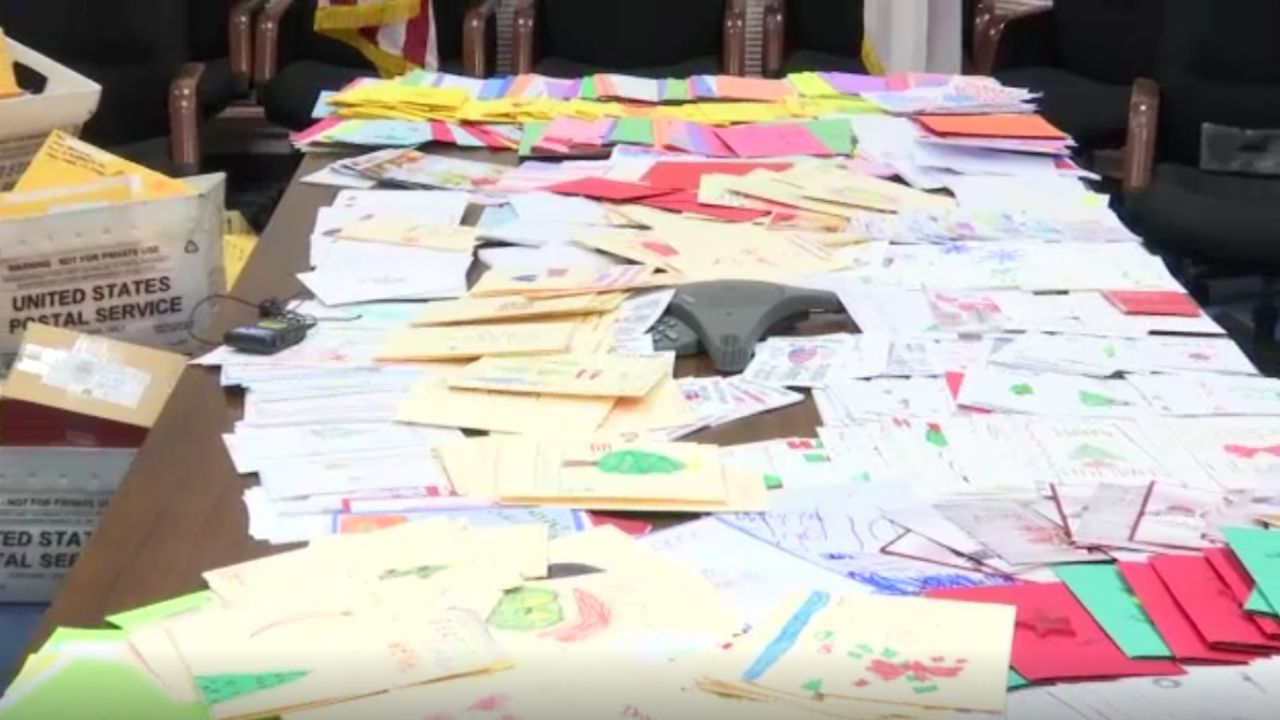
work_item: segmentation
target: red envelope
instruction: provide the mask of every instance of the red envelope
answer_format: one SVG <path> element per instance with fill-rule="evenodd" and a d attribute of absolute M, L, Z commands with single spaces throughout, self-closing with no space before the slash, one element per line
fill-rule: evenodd
<path fill-rule="evenodd" d="M 1161 555 L 1151 557 L 1150 563 L 1205 640 L 1212 646 L 1220 649 L 1264 653 L 1280 650 L 1280 643 L 1270 639 L 1261 631 L 1205 557 L 1191 555 L 1185 556 Z"/>
<path fill-rule="evenodd" d="M 1017 672 L 1032 682 L 1063 680 L 1182 675 L 1185 671 L 1176 662 L 1161 660 L 1137 660 L 1128 658 L 1115 644 L 1063 583 L 1028 584 L 930 591 L 927 596 L 954 600 L 1012 605 L 1018 608 L 1011 664 Z"/>
<path fill-rule="evenodd" d="M 653 527 L 651 523 L 640 520 L 620 517 L 594 512 L 587 512 L 593 525 L 597 527 L 604 526 L 612 526 L 633 537 L 642 537 L 652 531 Z"/>
<path fill-rule="evenodd" d="M 639 200 L 639 204 L 673 212 L 686 213 L 732 222 L 749 222 L 768 215 L 766 211 L 750 209 L 724 207 L 699 203 L 696 198 L 696 193 L 688 191 L 677 191 L 670 194 Z"/>
<path fill-rule="evenodd" d="M 621 202 L 629 202 L 671 193 L 668 189 L 656 188 L 641 184 L 589 177 L 555 184 L 544 189 L 550 192 L 568 195 L 575 195 L 594 199 Z"/>
<path fill-rule="evenodd" d="M 708 162 L 658 161 L 640 179 L 642 183 L 655 187 L 692 190 L 696 191 L 700 187 L 701 178 L 707 174 L 745 175 L 758 169 L 764 169 L 777 172 L 789 169 L 792 165 L 788 163 L 773 163 L 712 161 Z"/>
<path fill-rule="evenodd" d="M 1202 313 L 1201 308 L 1189 294 L 1173 291 L 1107 291 L 1102 294 L 1112 305 L 1127 315 L 1146 315 L 1192 317 L 1199 317 Z"/>
<path fill-rule="evenodd" d="M 1246 603 L 1253 591 L 1255 584 L 1252 577 L 1230 548 L 1208 548 L 1203 554 L 1242 607 Z M 1246 612 L 1262 632 L 1274 639 L 1280 639 L 1280 621 L 1273 617 Z"/>
<path fill-rule="evenodd" d="M 1256 658 L 1254 654 L 1214 649 L 1206 642 L 1154 569 L 1148 563 L 1134 562 L 1119 562 L 1117 568 L 1150 617 L 1157 630 L 1165 641 L 1177 660 L 1191 662 L 1234 663 L 1247 663 Z"/>

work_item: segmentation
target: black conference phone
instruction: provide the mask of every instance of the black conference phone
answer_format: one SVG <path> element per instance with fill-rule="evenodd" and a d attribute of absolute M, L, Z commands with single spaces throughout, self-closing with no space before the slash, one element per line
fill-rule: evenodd
<path fill-rule="evenodd" d="M 842 312 L 843 308 L 837 296 L 830 292 L 779 285 L 769 282 L 728 280 L 691 283 L 678 289 L 666 313 L 651 329 L 655 350 L 674 350 L 680 357 L 706 351 L 716 370 L 725 373 L 736 373 L 744 370 L 753 357 L 756 344 L 767 336 L 785 330 L 806 319 L 814 312 Z"/>

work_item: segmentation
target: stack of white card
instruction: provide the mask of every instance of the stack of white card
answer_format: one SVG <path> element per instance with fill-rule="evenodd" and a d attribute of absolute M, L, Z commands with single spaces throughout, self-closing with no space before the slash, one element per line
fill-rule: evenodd
<path fill-rule="evenodd" d="M 394 244 L 345 240 L 339 238 L 344 228 L 363 220 L 410 221 L 436 227 L 453 227 L 460 224 L 469 201 L 470 193 L 453 191 L 412 191 L 346 190 L 340 192 L 332 207 L 320 209 L 311 239 L 311 272 L 299 273 L 299 278 L 314 295 L 327 305 L 333 306 L 392 299 L 427 299 L 456 297 L 466 292 L 467 273 L 472 260 L 472 252 L 450 251 Z"/>
<path fill-rule="evenodd" d="M 888 336 L 873 334 L 834 334 L 814 337 L 773 337 L 759 344 L 754 357 L 742 376 L 757 383 L 779 387 L 820 388 L 842 380 L 873 377 L 883 374 L 887 366 L 891 341 Z"/>

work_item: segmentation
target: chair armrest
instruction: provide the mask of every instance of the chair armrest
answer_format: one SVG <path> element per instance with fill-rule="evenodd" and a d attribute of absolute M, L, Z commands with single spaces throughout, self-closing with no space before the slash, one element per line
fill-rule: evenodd
<path fill-rule="evenodd" d="M 201 157 L 201 151 L 199 134 L 200 108 L 198 88 L 205 67 L 204 63 L 185 63 L 170 85 L 168 103 L 170 122 L 170 149 L 172 162 L 183 176 L 198 173 Z"/>
<path fill-rule="evenodd" d="M 501 0 L 484 0 L 469 9 L 465 14 L 462 31 L 462 62 L 465 75 L 481 78 L 488 76 L 486 35 L 489 23 L 492 22 Z"/>
<path fill-rule="evenodd" d="M 1123 190 L 1126 196 L 1142 191 L 1150 184 L 1154 165 L 1158 126 L 1160 99 L 1160 88 L 1152 79 L 1140 78 L 1134 83 L 1131 95 L 1123 174 Z"/>
<path fill-rule="evenodd" d="M 231 10 L 229 17 L 229 61 L 231 70 L 236 79 L 237 87 L 241 94 L 247 92 L 253 72 L 253 40 L 255 16 L 266 5 L 266 0 L 237 0 Z"/>
<path fill-rule="evenodd" d="M 742 76 L 746 74 L 746 15 L 743 0 L 726 0 L 722 42 L 722 72 L 728 75 Z"/>
<path fill-rule="evenodd" d="M 280 35 L 283 17 L 293 5 L 294 0 L 269 0 L 257 18 L 255 34 L 253 79 L 255 85 L 262 85 L 273 78 L 278 69 L 280 57 Z"/>
<path fill-rule="evenodd" d="M 976 14 L 974 52 L 977 75 L 989 75 L 998 70 L 1014 67 L 1042 64 L 1052 65 L 1054 41 L 1054 22 L 1052 8 L 1039 8 L 1015 13 L 1001 14 L 995 9 L 994 0 L 984 0 Z"/>
<path fill-rule="evenodd" d="M 514 12 L 514 35 L 515 73 L 520 74 L 528 74 L 533 72 L 535 61 L 536 23 L 537 5 L 536 0 L 517 0 Z"/>
<path fill-rule="evenodd" d="M 763 11 L 763 51 L 762 74 L 766 77 L 778 77 L 781 73 L 786 47 L 786 0 L 771 0 Z"/>

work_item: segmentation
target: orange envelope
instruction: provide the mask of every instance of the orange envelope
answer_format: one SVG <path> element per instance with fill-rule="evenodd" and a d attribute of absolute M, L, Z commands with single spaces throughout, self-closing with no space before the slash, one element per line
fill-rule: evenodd
<path fill-rule="evenodd" d="M 917 122 L 927 130 L 937 135 L 950 136 L 1016 138 L 1027 139 L 1066 140 L 1070 137 L 1038 114 L 1022 114 L 962 115 L 926 115 L 917 117 Z"/>
<path fill-rule="evenodd" d="M 795 94 L 789 85 L 784 81 L 765 78 L 742 77 L 721 75 L 716 77 L 716 85 L 717 95 L 720 99 L 770 102 L 782 100 Z"/>

